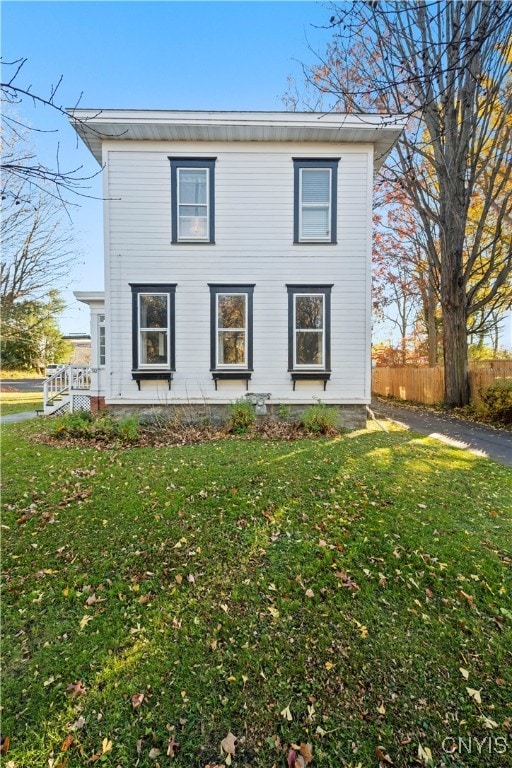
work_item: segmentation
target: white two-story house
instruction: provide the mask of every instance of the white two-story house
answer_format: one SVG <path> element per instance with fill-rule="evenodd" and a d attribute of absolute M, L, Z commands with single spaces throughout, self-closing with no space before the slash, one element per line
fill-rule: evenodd
<path fill-rule="evenodd" d="M 364 424 L 371 393 L 371 361 L 370 357 L 372 201 L 373 175 L 402 131 L 404 120 L 395 116 L 265 112 L 198 112 L 115 110 L 75 110 L 69 113 L 72 124 L 103 169 L 104 201 L 105 293 L 76 292 L 77 299 L 90 305 L 93 364 L 88 394 L 93 409 L 103 404 L 113 412 L 186 408 L 217 415 L 229 404 L 249 393 L 265 394 L 267 407 L 289 406 L 294 413 L 318 400 L 339 409 L 341 423 L 355 427 Z"/>

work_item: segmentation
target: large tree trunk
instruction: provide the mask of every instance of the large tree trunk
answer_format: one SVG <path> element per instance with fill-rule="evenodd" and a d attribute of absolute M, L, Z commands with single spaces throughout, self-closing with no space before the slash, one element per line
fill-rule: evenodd
<path fill-rule="evenodd" d="M 441 300 L 443 324 L 444 369 L 445 383 L 445 404 L 450 407 L 459 407 L 469 404 L 469 388 L 467 354 L 467 318 L 466 293 L 462 275 L 462 249 L 458 248 L 455 252 L 451 249 L 447 251 L 442 267 L 441 282 Z"/>
<path fill-rule="evenodd" d="M 438 347 L 437 328 L 435 315 L 436 305 L 436 299 L 434 291 L 430 284 L 430 278 L 427 290 L 426 325 L 428 348 L 428 364 L 432 367 L 437 365 L 438 361 Z"/>

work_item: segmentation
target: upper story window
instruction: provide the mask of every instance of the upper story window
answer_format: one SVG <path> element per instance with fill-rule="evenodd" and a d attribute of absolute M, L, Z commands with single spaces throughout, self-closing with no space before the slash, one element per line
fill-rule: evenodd
<path fill-rule="evenodd" d="M 214 175 L 215 169 L 215 158 L 174 158 L 170 157 L 171 167 L 172 223 L 172 243 L 215 243 L 215 215 L 214 211 L 215 191 Z"/>
<path fill-rule="evenodd" d="M 252 370 L 253 364 L 253 295 L 254 285 L 210 285 L 211 305 L 211 370 Z"/>
<path fill-rule="evenodd" d="M 294 243 L 336 243 L 337 234 L 336 230 L 337 212 L 337 177 L 338 159 L 294 159 Z"/>
<path fill-rule="evenodd" d="M 156 285 L 132 284 L 133 360 L 133 370 L 149 370 L 153 369 L 168 370 L 175 370 L 174 356 L 174 334 L 175 292 L 176 284 L 168 285 Z"/>
<path fill-rule="evenodd" d="M 306 369 L 330 371 L 330 298 L 331 286 L 315 285 L 302 286 L 298 285 L 288 285 L 289 307 L 289 369 L 293 371 Z"/>
<path fill-rule="evenodd" d="M 106 362 L 106 337 L 105 314 L 98 314 L 98 363 L 99 367 L 104 367 Z"/>

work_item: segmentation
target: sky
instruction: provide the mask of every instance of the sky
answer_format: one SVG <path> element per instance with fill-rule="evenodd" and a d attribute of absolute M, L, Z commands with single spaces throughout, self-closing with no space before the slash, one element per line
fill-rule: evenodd
<path fill-rule="evenodd" d="M 100 108 L 215 110 L 285 110 L 282 99 L 290 76 L 302 83 L 302 66 L 315 62 L 315 52 L 322 53 L 331 33 L 322 28 L 330 16 L 326 4 L 313 2 L 274 2 L 270 0 L 217 2 L 132 1 L 60 2 L 26 2 L 22 0 L 2 0 L 0 7 L 2 59 L 3 63 L 27 59 L 16 81 L 22 88 L 30 85 L 33 92 L 46 97 L 62 76 L 55 101 L 65 107 Z M 80 206 L 69 208 L 71 221 L 64 215 L 65 226 L 73 230 L 77 259 L 66 286 L 59 286 L 68 305 L 59 322 L 63 333 L 89 333 L 89 310 L 73 298 L 73 290 L 102 290 L 104 286 L 101 181 L 99 175 L 88 183 L 87 196 L 77 200 Z M 34 107 L 30 99 L 17 106 L 18 115 L 35 129 L 31 136 L 41 161 L 54 165 L 57 154 L 62 167 L 69 169 L 82 167 L 80 174 L 90 176 L 98 170 L 96 162 L 64 118 L 48 108 Z M 3 64 L 3 81 L 13 69 Z"/>

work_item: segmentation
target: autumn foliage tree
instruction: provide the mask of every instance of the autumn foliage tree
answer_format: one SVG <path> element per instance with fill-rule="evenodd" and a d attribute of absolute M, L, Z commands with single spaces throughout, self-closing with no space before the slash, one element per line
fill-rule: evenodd
<path fill-rule="evenodd" d="M 321 60 L 307 74 L 309 84 L 323 94 L 325 106 L 338 111 L 400 113 L 409 116 L 409 123 L 386 170 L 386 181 L 405 194 L 421 222 L 423 256 L 426 261 L 431 288 L 437 290 L 442 313 L 443 350 L 445 371 L 445 402 L 453 407 L 469 402 L 467 333 L 473 318 L 486 316 L 485 308 L 506 307 L 512 267 L 511 215 L 512 211 L 511 78 L 512 46 L 512 3 L 435 0 L 431 2 L 365 2 L 358 0 L 331 6 L 330 28 L 334 36 Z"/>

